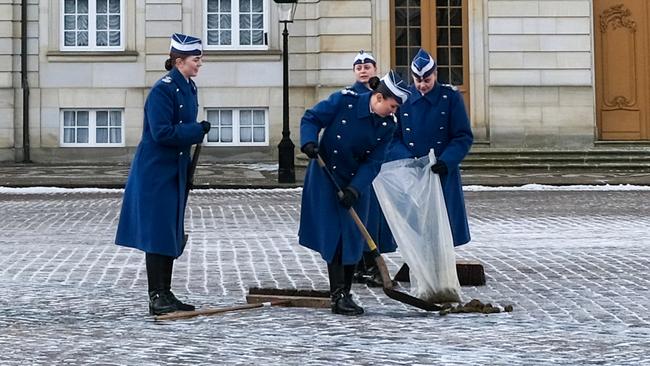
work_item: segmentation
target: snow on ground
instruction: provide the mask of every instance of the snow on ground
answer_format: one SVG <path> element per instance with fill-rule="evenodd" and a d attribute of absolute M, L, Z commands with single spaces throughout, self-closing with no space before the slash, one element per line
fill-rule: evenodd
<path fill-rule="evenodd" d="M 650 191 L 650 186 L 632 185 L 627 184 L 617 185 L 571 185 L 561 186 L 534 184 L 528 184 L 520 186 L 488 186 L 472 185 L 464 186 L 463 190 L 467 192 L 498 191 Z M 0 194 L 45 194 L 68 193 L 122 193 L 124 189 L 79 188 L 39 187 L 0 187 Z M 270 189 L 197 189 L 193 192 L 243 192 L 248 193 L 266 191 Z M 273 191 L 282 192 L 298 192 L 302 190 L 301 188 L 277 188 Z"/>

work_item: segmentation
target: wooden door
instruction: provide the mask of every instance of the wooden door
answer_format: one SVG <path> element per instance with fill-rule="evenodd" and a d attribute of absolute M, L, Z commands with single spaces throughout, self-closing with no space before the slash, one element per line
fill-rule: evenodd
<path fill-rule="evenodd" d="M 650 140 L 650 133 L 648 111 L 649 104 L 648 81 L 648 42 L 650 38 L 648 34 L 649 6 L 647 0 L 594 0 L 596 84 L 596 99 L 598 138 L 602 140 Z"/>
<path fill-rule="evenodd" d="M 468 0 L 391 0 L 392 25 L 391 29 L 392 57 L 392 66 L 409 84 L 413 81 L 410 76 L 410 63 L 420 47 L 426 49 L 436 60 L 438 64 L 438 78 L 441 83 L 451 84 L 457 87 L 464 97 L 466 107 L 469 111 L 469 63 L 468 40 Z"/>

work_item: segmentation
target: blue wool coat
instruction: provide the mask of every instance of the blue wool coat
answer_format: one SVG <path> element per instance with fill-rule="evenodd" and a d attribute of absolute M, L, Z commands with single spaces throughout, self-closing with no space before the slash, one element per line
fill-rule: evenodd
<path fill-rule="evenodd" d="M 401 108 L 398 115 L 399 125 L 389 151 L 387 161 L 425 156 L 432 147 L 435 152 L 436 159 L 445 162 L 448 168 L 448 173 L 440 177 L 451 228 L 454 240 L 454 245 L 458 246 L 469 242 L 470 238 L 459 167 L 460 163 L 468 153 L 473 141 L 473 136 L 468 116 L 465 109 L 462 95 L 451 86 L 437 83 L 433 89 L 423 96 L 414 86 L 410 87 L 411 95 L 407 101 Z"/>
<path fill-rule="evenodd" d="M 354 206 L 360 217 L 367 215 L 367 199 L 363 199 L 385 158 L 387 148 L 396 127 L 393 116 L 381 117 L 370 112 L 369 103 L 372 93 L 358 94 L 348 88 L 332 95 L 312 108 L 306 111 L 301 121 L 301 147 L 310 142 L 317 143 L 320 154 L 341 188 L 349 186 L 360 193 L 360 198 Z M 305 177 L 302 199 L 299 234 L 299 243 L 320 253 L 324 260 L 331 264 L 338 246 L 342 244 L 342 264 L 355 264 L 360 260 L 366 244 L 358 228 L 347 211 L 338 201 L 336 188 L 316 161 L 310 160 Z M 322 130 L 322 138 L 317 138 Z"/>
<path fill-rule="evenodd" d="M 393 237 L 376 195 L 374 188 L 370 187 L 368 198 L 368 214 L 366 215 L 365 222 L 366 227 L 369 233 L 375 242 L 380 253 L 388 253 L 395 252 L 397 248 L 397 244 Z"/>
<path fill-rule="evenodd" d="M 183 249 L 184 225 L 184 213 L 187 200 L 186 189 L 190 158 L 190 146 L 202 141 L 204 134 L 201 124 L 196 121 L 198 110 L 197 90 L 193 81 L 187 81 L 177 69 L 173 68 L 167 75 L 153 85 L 145 103 L 143 132 L 132 163 L 125 190 L 115 242 L 119 245 L 136 248 L 146 252 L 175 257 L 181 256 Z"/>
<path fill-rule="evenodd" d="M 387 253 L 396 251 L 397 246 L 393 238 L 380 206 L 373 188 L 370 186 L 367 191 L 360 199 L 366 202 L 361 204 L 368 207 L 367 214 L 363 215 L 362 216 L 365 226 L 376 244 L 380 253 Z M 363 82 L 356 81 L 353 85 L 347 88 L 360 94 L 367 93 L 371 91 Z M 363 251 L 369 251 L 369 248 L 365 247 Z"/>
<path fill-rule="evenodd" d="M 358 94 L 362 94 L 367 93 L 373 91 L 367 87 L 364 83 L 357 81 L 352 85 L 346 89 L 352 90 Z"/>

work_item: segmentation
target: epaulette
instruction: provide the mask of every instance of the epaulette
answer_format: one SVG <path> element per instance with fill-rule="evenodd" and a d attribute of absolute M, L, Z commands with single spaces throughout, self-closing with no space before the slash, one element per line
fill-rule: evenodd
<path fill-rule="evenodd" d="M 355 91 L 349 88 L 345 88 L 341 90 L 341 93 L 344 95 L 349 95 L 358 96 L 358 93 Z"/>
<path fill-rule="evenodd" d="M 458 88 L 455 86 L 451 84 L 440 84 L 443 86 L 449 89 L 456 91 L 458 91 Z"/>
<path fill-rule="evenodd" d="M 172 79 L 169 75 L 166 76 L 161 79 L 162 82 L 167 83 L 171 83 Z"/>

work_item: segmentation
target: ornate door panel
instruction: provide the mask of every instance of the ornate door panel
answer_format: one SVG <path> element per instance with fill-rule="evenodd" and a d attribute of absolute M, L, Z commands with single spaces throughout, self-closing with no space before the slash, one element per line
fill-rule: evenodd
<path fill-rule="evenodd" d="M 649 8 L 647 0 L 594 0 L 595 21 L 596 99 L 598 135 L 600 140 L 650 140 L 648 108 L 650 104 L 648 89 L 648 40 L 648 12 Z"/>

